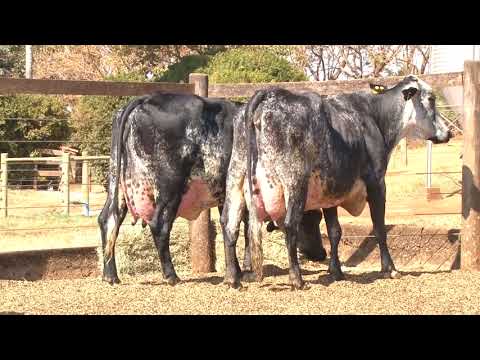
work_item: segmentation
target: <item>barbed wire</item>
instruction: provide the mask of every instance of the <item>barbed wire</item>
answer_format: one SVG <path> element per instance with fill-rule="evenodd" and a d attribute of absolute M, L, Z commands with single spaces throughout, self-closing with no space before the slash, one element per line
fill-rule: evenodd
<path fill-rule="evenodd" d="M 71 121 L 71 119 L 63 118 L 26 118 L 18 117 L 16 118 L 10 117 L 8 118 L 0 118 L 0 121 Z"/>
<path fill-rule="evenodd" d="M 80 204 L 71 204 L 67 206 L 68 205 L 61 205 L 41 206 L 35 206 L 15 207 L 0 207 L 0 210 L 5 210 L 5 209 L 9 210 L 22 209 L 33 209 L 40 208 L 38 209 L 58 208 L 65 208 L 70 207 L 68 208 L 77 207 L 83 207 L 87 204 L 84 203 Z M 88 204 L 90 208 L 90 206 L 101 206 L 104 204 Z"/>

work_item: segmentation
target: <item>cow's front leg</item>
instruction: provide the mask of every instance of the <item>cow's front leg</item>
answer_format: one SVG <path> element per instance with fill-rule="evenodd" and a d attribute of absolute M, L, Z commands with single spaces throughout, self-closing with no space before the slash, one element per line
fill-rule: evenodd
<path fill-rule="evenodd" d="M 286 207 L 286 215 L 284 225 L 289 263 L 289 280 L 296 289 L 303 289 L 305 285 L 301 275 L 301 272 L 298 260 L 297 249 L 297 241 L 304 210 L 307 192 L 306 184 L 300 184 L 302 185 L 293 187 L 285 197 L 287 206 Z"/>
<path fill-rule="evenodd" d="M 166 279 L 168 284 L 173 286 L 180 281 L 176 273 L 173 265 L 169 248 L 169 242 L 171 229 L 177 213 L 181 198 L 178 194 L 171 198 L 163 208 L 160 204 L 156 206 L 158 207 L 155 211 L 156 218 L 149 224 L 151 231 L 160 259 L 164 279 Z"/>
<path fill-rule="evenodd" d="M 385 215 L 386 189 L 384 181 L 383 179 L 379 184 L 373 183 L 367 184 L 368 201 L 374 230 L 379 246 L 381 261 L 381 271 L 386 277 L 395 278 L 401 277 L 400 275 L 396 270 L 392 259 L 388 249 L 386 238 Z"/>
<path fill-rule="evenodd" d="M 333 276 L 336 281 L 343 280 L 345 279 L 344 275 L 342 272 L 338 255 L 338 247 L 342 234 L 342 230 L 338 220 L 337 206 L 332 208 L 323 209 L 325 220 L 327 227 L 328 236 L 330 241 L 331 246 L 331 250 L 329 267 L 328 272 Z"/>

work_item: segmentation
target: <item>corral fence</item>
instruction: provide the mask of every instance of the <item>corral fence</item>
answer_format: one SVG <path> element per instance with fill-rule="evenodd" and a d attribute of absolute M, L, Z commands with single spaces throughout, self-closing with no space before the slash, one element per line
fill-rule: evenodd
<path fill-rule="evenodd" d="M 20 94 L 102 95 L 109 96 L 139 96 L 157 91 L 184 93 L 221 98 L 246 98 L 252 96 L 256 91 L 273 85 L 296 91 L 314 91 L 324 95 L 331 95 L 369 89 L 369 84 L 373 82 L 387 86 L 394 85 L 404 77 L 339 81 L 270 83 L 252 84 L 209 84 L 207 74 L 190 74 L 190 84 L 121 82 L 103 81 L 74 81 L 0 78 L 0 94 Z M 451 129 L 464 134 L 462 181 L 462 212 L 464 221 L 461 246 L 462 268 L 480 270 L 480 184 L 479 177 L 480 147 L 479 120 L 480 109 L 479 82 L 480 62 L 465 62 L 465 72 L 419 76 L 434 88 L 454 86 L 464 86 L 464 109 L 463 130 L 458 124 L 458 119 L 447 119 Z M 66 153 L 59 157 L 31 158 L 8 158 L 8 154 L 1 154 L 1 174 L 2 198 L 0 204 L 0 215 L 8 216 L 8 173 L 10 164 L 51 162 L 61 166 L 61 178 L 59 185 L 62 195 L 62 204 L 65 214 L 69 215 L 70 207 L 69 173 L 71 160 L 82 162 L 82 202 L 88 214 L 89 206 L 90 178 L 89 161 L 108 161 L 109 156 L 90 156 L 86 153 L 76 157 Z M 210 230 L 210 210 L 205 210 L 196 221 L 190 222 L 190 233 L 192 260 L 192 271 L 198 273 L 215 271 L 215 241 Z M 405 171 L 403 175 L 427 175 L 427 191 L 431 186 L 431 148 L 427 143 L 427 167 L 424 173 L 409 174 Z M 402 144 L 401 149 L 403 162 L 406 166 L 406 144 Z"/>

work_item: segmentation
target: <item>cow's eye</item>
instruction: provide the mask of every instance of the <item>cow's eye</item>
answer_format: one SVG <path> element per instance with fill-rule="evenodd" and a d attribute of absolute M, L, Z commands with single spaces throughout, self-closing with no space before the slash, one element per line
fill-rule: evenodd
<path fill-rule="evenodd" d="M 428 100 L 431 102 L 435 102 L 436 98 L 434 95 L 432 95 L 428 97 Z"/>

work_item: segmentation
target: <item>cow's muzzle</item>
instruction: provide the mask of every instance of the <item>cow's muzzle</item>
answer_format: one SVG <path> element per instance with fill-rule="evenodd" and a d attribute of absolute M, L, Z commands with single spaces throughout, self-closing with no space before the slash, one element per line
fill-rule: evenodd
<path fill-rule="evenodd" d="M 450 139 L 454 137 L 453 133 L 449 130 L 443 138 L 436 136 L 430 138 L 427 140 L 431 141 L 435 144 L 447 143 Z"/>

